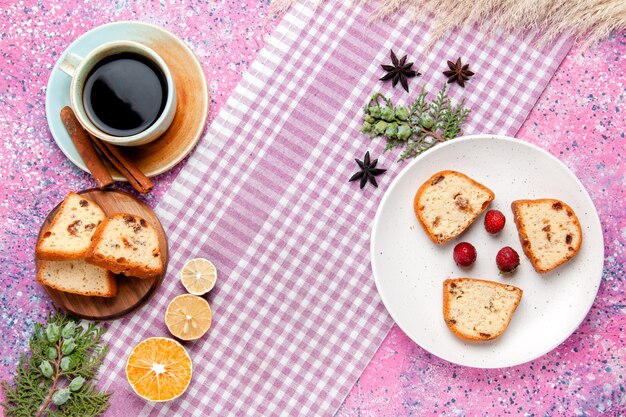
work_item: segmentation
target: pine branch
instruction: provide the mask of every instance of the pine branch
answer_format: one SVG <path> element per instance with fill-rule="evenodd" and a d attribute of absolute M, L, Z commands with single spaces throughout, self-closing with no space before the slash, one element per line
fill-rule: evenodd
<path fill-rule="evenodd" d="M 93 381 L 107 351 L 107 346 L 103 345 L 102 336 L 107 329 L 91 323 L 83 327 L 78 321 L 58 312 L 49 316 L 47 325 L 36 324 L 29 343 L 30 354 L 21 356 L 13 383 L 2 381 L 2 387 L 6 401 L 0 404 L 5 410 L 6 417 L 81 416 L 94 417 L 102 414 L 109 405 L 108 400 L 111 394 L 100 392 L 93 386 Z"/>
<path fill-rule="evenodd" d="M 387 141 L 385 151 L 404 146 L 404 150 L 400 153 L 399 161 L 415 157 L 431 148 L 440 142 L 446 141 L 462 135 L 461 127 L 466 121 L 470 111 L 465 105 L 464 99 L 458 106 L 453 106 L 446 92 L 447 85 L 445 83 L 431 103 L 427 101 L 427 93 L 423 87 L 418 96 L 410 106 L 393 106 L 391 100 L 379 93 L 375 93 L 364 110 L 364 120 L 361 132 L 369 134 L 371 139 L 378 137 L 384 137 Z"/>
<path fill-rule="evenodd" d="M 422 89 L 418 97 L 414 102 L 411 107 L 411 113 L 414 115 L 420 115 L 425 114 L 428 110 L 429 106 L 426 100 L 427 93 L 424 86 Z M 415 121 L 419 123 L 419 119 Z M 444 87 L 445 89 L 445 84 Z"/>
<path fill-rule="evenodd" d="M 71 370 L 67 371 L 66 375 L 73 377 L 81 376 L 86 379 L 90 379 L 94 377 L 98 370 L 108 350 L 108 346 L 102 346 L 102 336 L 107 330 L 103 327 L 97 326 L 90 322 L 86 330 L 81 327 L 77 332 L 76 339 L 82 343 L 78 343 L 73 355 L 76 358 L 77 366 Z"/>
<path fill-rule="evenodd" d="M 73 393 L 69 400 L 63 406 L 58 408 L 52 413 L 47 416 L 50 417 L 58 416 L 66 417 L 73 417 L 77 416 L 86 417 L 95 417 L 103 414 L 109 406 L 108 400 L 111 394 L 100 392 L 91 384 L 86 383 L 80 391 Z"/>
<path fill-rule="evenodd" d="M 441 129 L 444 119 L 447 114 L 445 112 L 449 110 L 450 102 L 446 94 L 447 84 L 444 84 L 442 88 L 439 92 L 437 96 L 433 101 L 429 107 L 428 112 L 429 117 L 434 121 L 434 126 L 429 129 L 435 131 Z"/>

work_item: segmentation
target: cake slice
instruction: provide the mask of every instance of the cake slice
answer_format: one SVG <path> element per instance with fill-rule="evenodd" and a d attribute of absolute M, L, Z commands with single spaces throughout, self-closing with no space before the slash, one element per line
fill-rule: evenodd
<path fill-rule="evenodd" d="M 44 285 L 64 292 L 89 296 L 107 297 L 114 297 L 117 293 L 117 283 L 115 277 L 111 272 L 96 266 L 88 264 L 80 258 L 79 260 L 57 261 L 43 261 L 39 269 L 37 276 L 37 281 Z"/>
<path fill-rule="evenodd" d="M 446 279 L 443 284 L 443 309 L 444 319 L 449 329 L 457 336 L 465 340 L 480 341 L 495 339 L 505 331 L 522 297 L 523 291 L 515 286 L 502 284 L 497 282 L 470 278 Z"/>
<path fill-rule="evenodd" d="M 83 258 L 89 246 L 93 235 L 97 227 L 106 217 L 101 208 L 94 202 L 75 193 L 70 192 L 61 205 L 48 228 L 42 235 L 36 247 L 36 255 L 39 259 L 50 260 L 67 260 Z"/>
<path fill-rule="evenodd" d="M 536 200 L 518 200 L 513 202 L 511 206 L 514 214 L 514 220 L 517 227 L 520 240 L 524 252 L 537 272 L 544 273 L 552 270 L 575 256 L 579 251 L 582 241 L 582 230 L 578 219 L 572 208 L 562 201 L 555 199 L 540 199 Z"/>
<path fill-rule="evenodd" d="M 462 173 L 448 170 L 436 173 L 420 186 L 414 198 L 414 210 L 417 217 L 430 239 L 437 244 L 442 244 L 459 235 L 468 228 L 489 205 L 495 196 L 491 190 Z"/>
<path fill-rule="evenodd" d="M 105 219 L 97 229 L 85 258 L 88 263 L 102 267 L 115 273 L 146 279 L 160 275 L 163 271 L 164 266 L 161 257 L 157 232 L 149 222 L 138 216 L 125 213 L 119 213 Z"/>

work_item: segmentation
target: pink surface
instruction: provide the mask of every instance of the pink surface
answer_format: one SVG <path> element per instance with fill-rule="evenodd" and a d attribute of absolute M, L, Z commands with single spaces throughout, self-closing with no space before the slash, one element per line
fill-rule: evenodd
<path fill-rule="evenodd" d="M 455 366 L 428 355 L 395 326 L 337 414 L 341 416 L 477 415 L 595 415 L 622 410 L 626 405 L 625 384 L 626 342 L 624 332 L 626 317 L 624 272 L 626 232 L 625 203 L 625 155 L 626 33 L 621 33 L 589 50 L 572 49 L 517 136 L 542 146 L 564 161 L 579 177 L 595 201 L 604 228 L 606 249 L 605 270 L 598 297 L 582 326 L 560 347 L 530 364 L 503 370 L 477 370 Z M 69 191 L 92 187 L 91 178 L 67 161 L 49 134 L 44 110 L 45 88 L 50 69 L 63 50 L 79 35 L 100 24 L 123 20 L 141 20 L 165 27 L 187 42 L 203 64 L 211 93 L 210 123 L 265 42 L 264 37 L 275 25 L 266 19 L 267 3 L 248 0 L 209 4 L 187 1 L 173 5 L 163 2 L 96 1 L 88 3 L 71 1 L 60 4 L 44 4 L 31 0 L 4 7 L 0 20 L 0 51 L 4 59 L 0 71 L 0 131 L 1 135 L 0 178 L 3 201 L 0 210 L 2 220 L 0 278 L 2 282 L 0 338 L 0 380 L 12 377 L 20 353 L 24 351 L 34 323 L 43 319 L 52 306 L 41 287 L 34 282 L 33 249 L 39 226 L 50 209 Z M 180 165 L 171 172 L 157 177 L 155 192 L 146 201 L 154 207 L 180 170 Z"/>

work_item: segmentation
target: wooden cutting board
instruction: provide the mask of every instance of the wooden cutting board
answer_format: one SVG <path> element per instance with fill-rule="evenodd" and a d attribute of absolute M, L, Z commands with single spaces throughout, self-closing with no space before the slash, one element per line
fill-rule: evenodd
<path fill-rule="evenodd" d="M 67 293 L 44 286 L 46 291 L 58 307 L 76 316 L 91 320 L 107 320 L 116 319 L 127 315 L 135 311 L 149 300 L 159 287 L 167 271 L 168 255 L 168 245 L 166 236 L 160 221 L 150 207 L 129 193 L 118 190 L 111 190 L 103 191 L 96 189 L 89 189 L 78 193 L 98 204 L 107 216 L 122 212 L 136 215 L 143 218 L 154 226 L 158 235 L 161 255 L 164 267 L 163 274 L 151 279 L 140 279 L 117 274 L 118 291 L 117 295 L 111 298 L 93 297 Z M 44 221 L 40 230 L 38 238 L 48 229 L 61 204 L 60 202 L 48 215 Z M 37 273 L 42 261 L 35 258 Z"/>

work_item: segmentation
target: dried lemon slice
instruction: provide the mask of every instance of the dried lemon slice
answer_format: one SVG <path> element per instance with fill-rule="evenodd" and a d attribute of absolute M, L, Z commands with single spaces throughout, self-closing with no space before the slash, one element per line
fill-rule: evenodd
<path fill-rule="evenodd" d="M 172 335 L 182 340 L 194 340 L 200 338 L 207 332 L 211 325 L 212 321 L 212 313 L 208 303 L 204 298 L 189 294 L 184 294 L 176 297 L 169 303 L 165 316 L 165 322 Z"/>
<path fill-rule="evenodd" d="M 178 342 L 170 338 L 158 337 L 153 337 L 140 342 L 132 351 L 127 361 L 126 368 L 126 376 L 132 388 L 138 395 L 147 400 L 159 402 L 168 401 L 178 397 L 188 388 L 192 375 L 192 362 L 184 347 Z"/>
<path fill-rule="evenodd" d="M 216 268 L 212 262 L 206 259 L 200 258 L 196 258 L 186 262 L 181 271 L 181 281 L 186 290 L 191 294 L 196 295 L 202 295 L 210 291 L 215 285 L 217 278 L 217 272 Z"/>

